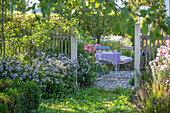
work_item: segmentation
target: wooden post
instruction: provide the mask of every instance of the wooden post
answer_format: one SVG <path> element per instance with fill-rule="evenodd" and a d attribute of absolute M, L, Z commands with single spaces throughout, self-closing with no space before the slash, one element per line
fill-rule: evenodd
<path fill-rule="evenodd" d="M 76 38 L 73 34 L 72 26 L 71 29 L 71 58 L 72 60 L 76 60 L 77 58 L 77 36 Z"/>
<path fill-rule="evenodd" d="M 75 37 L 74 33 L 72 32 L 74 32 L 71 26 L 71 60 L 75 61 L 77 58 L 77 37 Z M 77 68 L 75 71 L 76 77 L 76 81 L 75 85 L 77 86 Z"/>
<path fill-rule="evenodd" d="M 135 24 L 135 59 L 134 57 L 135 63 L 134 65 L 135 69 L 134 84 L 136 87 L 137 85 L 137 74 L 141 73 L 140 72 L 140 23 L 139 22 Z"/>

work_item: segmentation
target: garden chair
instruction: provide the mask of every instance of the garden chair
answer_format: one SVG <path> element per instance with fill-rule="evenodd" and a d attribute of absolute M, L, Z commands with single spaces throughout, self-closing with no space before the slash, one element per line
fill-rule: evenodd
<path fill-rule="evenodd" d="M 129 71 L 131 64 L 133 60 L 132 56 L 133 52 L 133 47 L 120 47 L 121 53 L 122 56 L 120 56 L 120 60 L 118 68 L 119 71 L 121 65 L 124 65 L 126 70 Z M 123 53 L 124 50 L 128 50 L 131 51 L 130 56 L 124 56 Z"/>
<path fill-rule="evenodd" d="M 102 58 L 103 57 L 99 55 L 102 55 L 99 53 L 101 52 L 106 50 L 110 50 L 110 46 L 95 46 L 96 52 L 95 56 L 96 60 L 95 64 L 97 64 L 96 68 L 96 72 L 99 72 L 99 70 L 103 71 L 101 72 L 105 74 L 105 72 L 103 66 L 105 64 L 110 64 L 110 62 L 106 61 Z M 100 51 L 100 52 L 99 52 L 99 51 Z"/>

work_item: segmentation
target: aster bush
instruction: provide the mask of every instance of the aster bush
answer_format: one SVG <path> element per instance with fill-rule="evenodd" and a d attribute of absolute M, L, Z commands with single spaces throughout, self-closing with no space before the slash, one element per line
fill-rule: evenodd
<path fill-rule="evenodd" d="M 50 55 L 45 55 L 45 53 L 38 53 L 37 58 L 33 59 L 31 64 L 25 62 L 20 59 L 23 59 L 19 56 L 13 57 L 0 58 L 0 78 L 15 80 L 18 79 L 21 81 L 31 80 L 36 82 L 43 90 L 43 92 L 48 92 L 48 94 L 59 94 L 57 93 L 63 94 L 60 92 L 65 92 L 70 91 L 65 89 L 74 89 L 75 87 L 75 69 L 76 69 L 78 65 L 65 56 L 61 54 L 59 55 L 53 55 L 53 57 L 48 56 Z"/>
<path fill-rule="evenodd" d="M 85 58 L 84 56 L 80 54 L 76 62 L 72 60 L 63 54 L 58 54 L 48 55 L 42 52 L 37 52 L 36 57 L 34 60 L 33 58 L 31 62 L 24 60 L 26 59 L 22 56 L 24 55 L 10 57 L 8 56 L 4 58 L 0 57 L 0 78 L 14 80 L 27 81 L 27 80 L 32 81 L 33 81 L 38 84 L 42 91 L 43 95 L 44 98 L 49 97 L 63 96 L 67 93 L 75 91 L 76 87 L 76 79 L 80 85 L 81 86 L 88 86 L 93 82 L 91 82 L 95 76 L 91 68 L 91 64 L 89 63 L 89 59 Z"/>

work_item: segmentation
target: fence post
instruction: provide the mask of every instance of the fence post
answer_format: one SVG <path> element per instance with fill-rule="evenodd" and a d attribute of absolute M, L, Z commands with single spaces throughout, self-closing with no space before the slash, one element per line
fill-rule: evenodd
<path fill-rule="evenodd" d="M 77 36 L 76 38 L 73 30 L 71 26 L 71 60 L 75 61 L 77 58 Z M 76 87 L 77 85 L 77 70 L 75 70 L 76 78 Z"/>
<path fill-rule="evenodd" d="M 73 30 L 71 26 L 71 58 L 72 60 L 76 60 L 77 58 L 77 37 L 75 37 L 74 33 L 73 35 Z"/>
<path fill-rule="evenodd" d="M 135 65 L 134 63 L 135 70 L 134 83 L 135 86 L 137 86 L 137 74 L 141 73 L 140 72 L 140 24 L 138 21 L 135 25 L 135 59 L 134 57 L 135 61 Z"/>

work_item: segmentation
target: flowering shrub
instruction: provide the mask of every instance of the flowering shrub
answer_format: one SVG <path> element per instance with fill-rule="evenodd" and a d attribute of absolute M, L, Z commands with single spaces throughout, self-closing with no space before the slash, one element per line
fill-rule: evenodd
<path fill-rule="evenodd" d="M 76 80 L 76 71 L 75 71 L 77 68 L 78 81 L 81 86 L 86 86 L 91 84 L 92 78 L 94 78 L 93 72 L 89 63 L 89 60 L 82 55 L 78 56 L 78 58 L 77 63 L 71 60 L 63 54 L 54 54 L 52 57 L 43 53 L 37 53 L 36 58 L 32 60 L 31 64 L 27 62 L 23 59 L 22 55 L 14 57 L 9 57 L 8 55 L 5 59 L 0 57 L 0 80 L 1 78 L 13 80 L 19 79 L 20 81 L 24 81 L 31 80 L 37 83 L 41 88 L 44 93 L 44 96 L 53 96 L 62 95 L 68 92 L 72 91 L 77 87 L 75 86 Z"/>
<path fill-rule="evenodd" d="M 169 74 L 170 70 L 170 40 L 167 40 L 166 42 L 166 46 L 161 46 L 160 49 L 159 47 L 157 51 L 158 51 L 156 59 L 152 60 L 154 61 L 149 62 L 150 65 L 153 73 L 153 77 L 156 78 L 157 78 L 157 75 L 163 76 L 167 76 L 170 77 L 170 72 Z"/>
<path fill-rule="evenodd" d="M 95 75 L 91 67 L 91 65 L 89 59 L 85 58 L 81 53 L 78 57 L 78 62 L 79 66 L 77 70 L 78 74 L 78 82 L 82 88 L 82 86 L 87 86 L 91 85 L 93 80 L 95 77 Z"/>
<path fill-rule="evenodd" d="M 94 55 L 92 56 L 88 54 L 88 51 L 84 51 L 84 47 L 85 43 L 82 41 L 78 41 L 78 59 L 77 63 L 79 64 L 78 71 L 78 82 L 80 83 L 80 87 L 84 86 L 85 87 L 90 85 L 94 83 L 92 82 L 96 75 L 95 70 L 96 72 L 96 66 L 94 62 L 93 64 L 94 60 Z"/>
<path fill-rule="evenodd" d="M 43 90 L 44 92 L 53 93 L 51 94 L 55 93 L 57 94 L 61 91 L 68 91 L 63 89 L 67 88 L 74 89 L 75 87 L 75 69 L 77 68 L 77 64 L 72 61 L 68 58 L 61 54 L 57 56 L 58 55 L 53 55 L 55 56 L 51 57 L 47 55 L 46 57 L 45 53 L 38 53 L 38 57 L 36 59 L 32 60 L 32 65 L 31 65 L 20 60 L 22 58 L 18 57 L 12 57 L 0 58 L 0 78 L 9 79 L 13 80 L 18 79 L 21 81 L 31 80 L 36 82 Z"/>
<path fill-rule="evenodd" d="M 95 53 L 95 46 L 102 46 L 99 44 L 94 44 L 96 45 L 92 44 L 87 44 L 87 42 L 84 46 L 84 50 L 85 50 L 92 55 Z"/>

